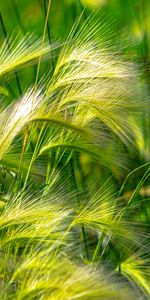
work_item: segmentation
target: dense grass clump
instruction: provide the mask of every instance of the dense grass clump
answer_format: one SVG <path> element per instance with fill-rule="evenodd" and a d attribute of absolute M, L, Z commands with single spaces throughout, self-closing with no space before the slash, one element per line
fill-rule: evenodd
<path fill-rule="evenodd" d="M 5 35 L 0 47 L 0 88 L 1 100 L 0 123 L 0 178 L 1 182 L 0 201 L 0 285 L 1 299 L 48 299 L 63 300 L 80 299 L 85 300 L 112 299 L 149 299 L 150 294 L 149 217 L 149 163 L 144 155 L 140 157 L 143 134 L 139 124 L 148 108 L 144 84 L 137 62 L 128 59 L 123 51 L 118 51 L 113 39 L 109 39 L 107 33 L 108 24 L 92 15 L 83 21 L 84 13 L 76 21 L 66 40 L 58 44 L 51 42 L 50 31 L 48 42 L 46 35 L 50 5 L 50 0 L 47 8 L 45 5 L 45 24 L 42 38 L 37 40 L 28 36 L 21 38 L 8 38 L 2 19 L 1 21 Z M 20 96 L 15 97 L 12 90 L 17 81 Z M 29 86 L 27 82 L 26 73 L 34 75 Z"/>

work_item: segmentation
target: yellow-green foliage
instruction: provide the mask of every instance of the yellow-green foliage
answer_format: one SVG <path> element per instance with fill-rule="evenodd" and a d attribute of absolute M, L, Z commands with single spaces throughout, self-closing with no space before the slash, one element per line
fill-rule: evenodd
<path fill-rule="evenodd" d="M 121 172 L 121 167 L 127 167 L 129 159 L 127 155 L 130 146 L 136 148 L 137 138 L 137 132 L 133 127 L 135 114 L 145 106 L 144 101 L 141 106 L 141 90 L 139 77 L 136 66 L 114 51 L 114 48 L 105 43 L 103 37 L 98 43 L 97 36 L 98 23 L 92 25 L 90 30 L 87 22 L 81 25 L 79 20 L 75 25 L 66 41 L 60 48 L 54 72 L 40 76 L 41 57 L 48 58 L 55 47 L 51 47 L 46 43 L 37 41 L 28 45 L 25 38 L 18 42 L 12 42 L 11 51 L 8 51 L 8 44 L 5 40 L 1 45 L 0 52 L 0 76 L 11 76 L 16 69 L 36 60 L 38 64 L 34 85 L 26 88 L 18 100 L 13 99 L 13 103 L 6 105 L 2 105 L 0 116 L 0 173 L 1 177 L 0 210 L 0 285 L 1 299 L 7 300 L 12 299 L 21 300 L 25 299 L 58 300 L 100 300 L 121 300 L 146 299 L 150 294 L 150 287 L 149 260 L 146 255 L 149 244 L 147 225 L 141 220 L 137 222 L 140 206 L 137 200 L 137 191 L 149 176 L 149 172 L 145 174 L 127 201 L 120 195 L 118 187 L 121 182 L 122 178 L 116 186 L 113 182 Z M 8 95 L 6 87 L 0 86 L 0 93 L 7 99 Z"/>

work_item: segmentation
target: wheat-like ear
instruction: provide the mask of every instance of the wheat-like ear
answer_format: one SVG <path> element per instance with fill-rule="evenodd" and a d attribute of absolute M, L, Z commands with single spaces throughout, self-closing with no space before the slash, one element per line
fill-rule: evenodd
<path fill-rule="evenodd" d="M 125 142 L 132 142 L 134 134 L 132 132 L 130 124 L 129 116 L 132 115 L 141 108 L 141 104 L 139 100 L 140 89 L 139 84 L 139 79 L 136 70 L 136 66 L 131 63 L 126 61 L 123 57 L 114 51 L 113 47 L 103 44 L 103 33 L 106 29 L 104 24 L 102 24 L 100 35 L 101 36 L 99 45 L 96 38 L 97 30 L 97 24 L 93 24 L 90 31 L 86 23 L 75 33 L 70 36 L 69 37 L 61 51 L 55 68 L 53 76 L 47 87 L 47 94 L 51 99 L 52 102 L 51 109 L 54 115 L 61 114 L 69 117 L 72 121 L 80 126 L 87 126 L 93 119 L 97 118 L 103 122 Z"/>
<path fill-rule="evenodd" d="M 120 299 L 125 300 L 126 298 L 131 299 L 135 296 L 138 300 L 138 294 L 134 293 L 122 279 L 122 281 L 118 279 L 115 273 L 108 273 L 101 268 L 99 271 L 94 270 L 91 266 L 85 266 L 79 267 L 79 265 L 72 262 L 66 257 L 59 254 L 58 258 L 53 258 L 52 251 L 49 249 L 41 251 L 32 257 L 32 255 L 25 260 L 16 271 L 11 279 L 15 280 L 20 279 L 21 284 L 19 289 L 16 293 L 19 299 L 34 298 L 35 295 L 44 300 L 48 299 L 52 300 L 78 299 L 82 300 L 87 299 L 104 299 L 108 300 L 112 299 Z"/>
<path fill-rule="evenodd" d="M 137 247 L 141 247 L 143 242 L 143 236 L 147 233 L 141 226 L 141 225 L 133 221 L 131 217 L 122 214 L 120 218 L 120 214 L 122 211 L 122 206 L 117 204 L 116 199 L 116 195 L 113 195 L 111 188 L 107 189 L 103 186 L 97 193 L 87 200 L 85 204 L 81 203 L 80 207 L 78 207 L 76 214 L 73 221 L 73 226 L 82 225 L 95 231 L 99 233 L 101 237 L 100 240 L 102 245 L 104 238 L 107 246 L 111 239 L 117 241 L 117 245 L 122 245 L 125 249 L 132 245 L 136 245 Z M 144 246 L 147 247 L 147 242 Z M 98 254 L 101 256 L 101 253 Z M 104 250 L 105 252 L 105 245 Z"/>
<path fill-rule="evenodd" d="M 5 249 L 9 248 L 22 247 L 25 249 L 26 247 L 30 247 L 35 244 L 42 243 L 54 244 L 55 242 L 57 243 L 62 237 L 68 225 L 67 217 L 70 212 L 62 208 L 55 195 L 50 197 L 37 197 L 31 194 L 24 196 L 22 192 L 21 194 L 13 197 L 3 206 L 3 210 L 0 214 L 0 222 L 1 242 L 0 247 L 1 249 L 5 248 Z"/>
<path fill-rule="evenodd" d="M 10 145 L 13 140 L 26 124 L 28 124 L 32 117 L 37 115 L 37 112 L 41 111 L 41 101 L 42 99 L 41 94 L 39 90 L 35 92 L 33 89 L 30 89 L 19 101 L 14 104 L 9 106 L 1 113 L 0 126 L 1 130 L 0 135 L 0 160 L 6 152 Z M 33 100 L 34 97 L 34 102 Z"/>
<path fill-rule="evenodd" d="M 138 250 L 132 251 L 127 258 L 121 264 L 121 268 L 122 272 L 129 280 L 133 280 L 134 283 L 142 290 L 143 290 L 146 295 L 150 296 L 150 287 L 149 282 L 150 278 L 150 274 L 149 270 L 150 266 L 150 260 L 148 254 L 145 254 L 141 251 L 143 250 Z"/>
<path fill-rule="evenodd" d="M 50 46 L 46 42 L 43 46 L 41 40 L 33 41 L 34 40 L 30 37 L 26 37 L 26 36 L 19 40 L 18 42 L 19 38 L 15 36 L 15 39 L 11 38 L 9 42 L 11 43 L 11 51 L 9 51 L 7 41 L 5 41 L 1 44 L 0 51 L 0 76 L 3 76 L 16 69 L 26 64 L 27 63 L 35 62 L 39 57 L 45 57 L 51 51 Z"/>

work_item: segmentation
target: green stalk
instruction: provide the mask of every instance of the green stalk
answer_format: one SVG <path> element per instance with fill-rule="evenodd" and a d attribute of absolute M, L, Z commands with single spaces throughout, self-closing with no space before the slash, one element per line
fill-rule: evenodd
<path fill-rule="evenodd" d="M 0 14 L 0 21 L 3 33 L 6 40 L 7 45 L 8 49 L 8 52 L 11 53 L 11 49 L 9 41 L 6 30 L 3 20 L 1 13 Z M 18 88 L 20 94 L 22 97 L 22 91 L 20 82 L 17 71 L 15 71 L 15 75 Z"/>
<path fill-rule="evenodd" d="M 33 163 L 35 159 L 38 152 L 38 148 L 40 144 L 39 141 L 40 143 L 41 136 L 42 136 L 45 125 L 43 125 L 39 134 L 37 142 L 32 156 L 29 167 L 28 168 L 28 169 L 24 183 L 23 190 L 25 189 L 29 176 L 31 169 Z"/>
<path fill-rule="evenodd" d="M 47 167 L 46 174 L 46 181 L 45 179 L 46 186 L 49 182 L 49 178 L 51 169 L 51 161 L 52 157 L 51 153 L 52 154 L 50 150 L 48 157 Z M 49 43 L 51 47 L 51 33 L 49 23 L 47 19 L 47 25 L 46 23 L 48 37 Z M 52 73 L 53 74 L 55 69 L 55 65 L 52 50 L 50 55 L 51 57 Z M 44 6 L 45 20 L 47 16 L 47 5 L 46 0 L 44 0 Z M 51 6 L 52 4 L 52 0 L 51 1 Z"/>
<path fill-rule="evenodd" d="M 98 241 L 95 251 L 93 256 L 92 261 L 94 264 L 98 259 L 98 258 L 102 244 L 105 236 L 105 234 L 103 231 Z"/>
<path fill-rule="evenodd" d="M 88 244 L 87 239 L 85 229 L 83 225 L 81 227 L 82 232 L 82 236 L 84 245 L 85 256 L 88 260 L 89 258 Z"/>
<path fill-rule="evenodd" d="M 84 225 L 81 225 L 82 238 L 84 246 L 84 248 L 85 258 L 89 259 L 89 254 L 88 245 L 87 238 Z M 71 159 L 70 162 L 71 169 L 71 173 L 73 180 L 75 187 L 76 185 L 76 187 L 78 191 L 78 186 L 74 171 L 73 166 L 73 159 Z M 80 205 L 80 201 L 77 195 L 77 203 L 78 207 Z"/>
<path fill-rule="evenodd" d="M 51 33 L 49 24 L 47 21 L 47 30 L 48 38 L 50 46 L 51 46 L 52 42 L 51 44 Z M 52 51 L 51 50 L 51 55 L 52 69 L 52 74 L 54 72 L 55 66 L 53 55 Z M 45 19 L 47 15 L 47 7 L 46 0 L 44 0 L 44 7 Z M 51 7 L 52 5 L 52 0 L 51 1 Z"/>

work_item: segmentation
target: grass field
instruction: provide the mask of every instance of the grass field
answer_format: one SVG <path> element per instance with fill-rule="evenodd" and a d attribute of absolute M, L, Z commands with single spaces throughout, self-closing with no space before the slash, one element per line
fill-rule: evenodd
<path fill-rule="evenodd" d="M 150 296 L 150 202 L 150 105 L 149 101 L 150 91 L 150 2 L 145 0 L 30 0 L 9 0 L 0 2 L 0 163 L 0 300 L 38 300 L 101 300 L 148 300 Z"/>

